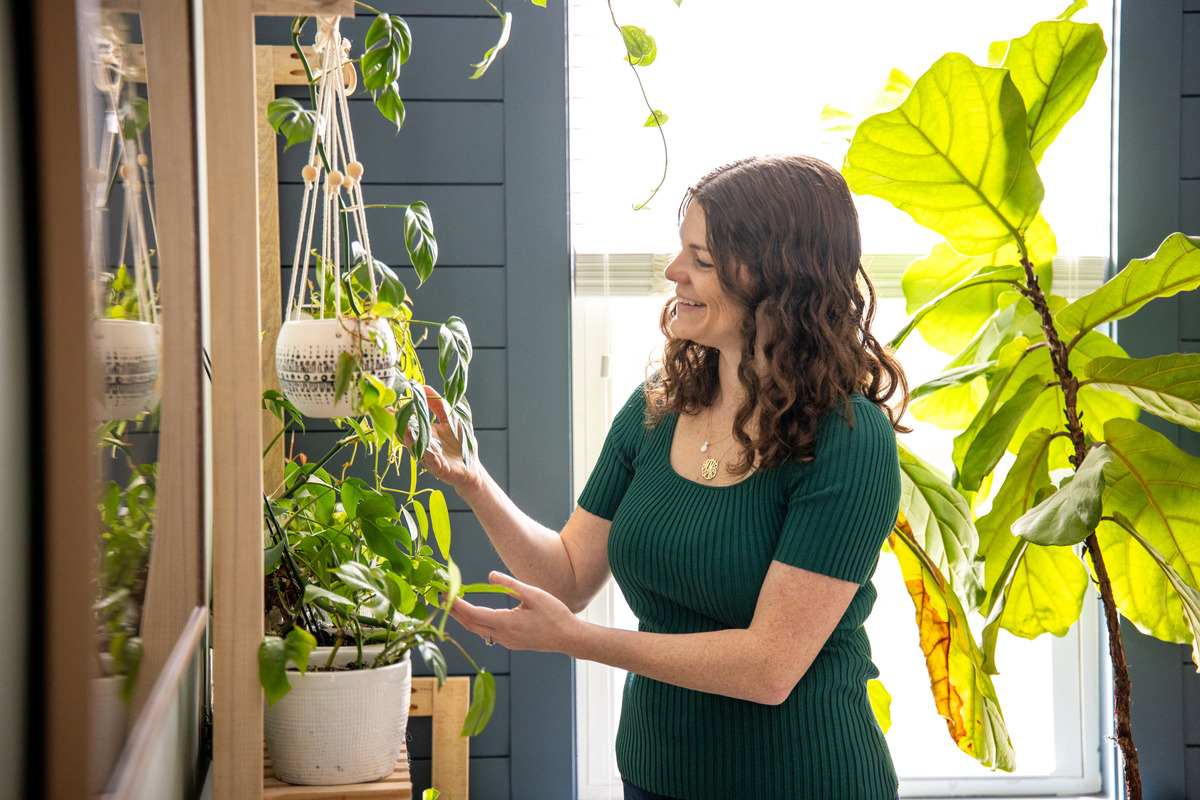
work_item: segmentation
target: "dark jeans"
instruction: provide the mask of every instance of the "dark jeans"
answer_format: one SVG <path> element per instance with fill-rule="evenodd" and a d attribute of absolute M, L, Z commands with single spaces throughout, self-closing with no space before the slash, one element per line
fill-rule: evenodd
<path fill-rule="evenodd" d="M 625 780 L 624 783 L 624 800 L 674 800 L 666 796 L 653 793 L 639 788 Z M 895 797 L 895 800 L 899 800 L 898 792 Z"/>

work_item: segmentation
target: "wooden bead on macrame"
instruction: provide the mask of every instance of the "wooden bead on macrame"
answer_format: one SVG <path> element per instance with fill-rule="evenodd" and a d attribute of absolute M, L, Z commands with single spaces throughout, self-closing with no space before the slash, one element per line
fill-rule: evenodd
<path fill-rule="evenodd" d="M 344 177 L 341 171 L 333 170 L 328 173 L 327 182 L 331 187 L 338 187 L 342 185 Z"/>
<path fill-rule="evenodd" d="M 120 177 L 124 180 L 128 180 L 130 176 L 129 164 L 122 164 L 119 170 Z"/>
<path fill-rule="evenodd" d="M 145 153 L 141 153 L 137 155 L 137 162 L 139 166 L 144 167 L 148 166 L 148 157 Z"/>
<path fill-rule="evenodd" d="M 302 179 L 307 183 L 312 183 L 317 179 L 318 175 L 317 168 L 311 164 L 307 164 L 302 168 L 301 173 Z"/>
<path fill-rule="evenodd" d="M 361 163 L 357 161 L 351 161 L 346 166 L 346 174 L 350 177 L 356 179 L 361 178 L 365 169 Z"/>

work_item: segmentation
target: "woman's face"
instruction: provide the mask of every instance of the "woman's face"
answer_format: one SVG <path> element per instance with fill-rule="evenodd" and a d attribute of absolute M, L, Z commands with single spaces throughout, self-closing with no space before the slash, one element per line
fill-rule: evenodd
<path fill-rule="evenodd" d="M 676 285 L 676 298 L 675 315 L 670 324 L 671 333 L 677 338 L 690 340 L 705 346 L 714 348 L 736 358 L 741 350 L 741 325 L 746 309 L 738 304 L 720 287 L 716 270 L 707 247 L 705 212 L 699 203 L 691 203 L 680 226 L 681 251 L 665 269 L 664 276 Z"/>

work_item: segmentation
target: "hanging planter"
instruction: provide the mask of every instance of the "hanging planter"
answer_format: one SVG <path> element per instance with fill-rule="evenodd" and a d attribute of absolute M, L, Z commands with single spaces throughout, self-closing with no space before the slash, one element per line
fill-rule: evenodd
<path fill-rule="evenodd" d="M 403 746 L 411 699 L 411 660 L 407 656 L 400 662 L 373 668 L 352 669 L 348 666 L 357 655 L 355 646 L 340 647 L 334 663 L 342 669 L 324 670 L 331 648 L 316 648 L 310 656 L 306 673 L 290 672 L 291 692 L 271 706 L 264 706 L 264 738 L 276 776 L 284 782 L 302 785 L 339 785 L 375 781 L 392 774 Z M 370 648 L 364 648 L 364 662 L 368 661 Z"/>
<path fill-rule="evenodd" d="M 316 89 L 316 108 L 308 161 L 302 171 L 305 188 L 286 316 L 276 342 L 276 370 L 284 396 L 306 416 L 324 418 L 349 416 L 360 411 L 359 384 L 368 377 L 385 389 L 391 389 L 397 377 L 401 351 L 410 351 L 404 291 L 386 267 L 372 257 L 361 186 L 363 167 L 355 155 L 347 98 L 355 88 L 357 72 L 344 68 L 349 61 L 349 42 L 339 35 L 339 18 L 319 19 L 315 50 L 321 56 Z M 393 284 L 381 300 L 381 284 L 389 279 Z M 319 242 L 314 254 L 313 243 L 319 222 Z M 401 342 L 393 329 L 396 320 Z"/>
<path fill-rule="evenodd" d="M 147 102 L 133 91 L 130 79 L 139 68 L 126 62 L 125 35 L 109 22 L 101 26 L 94 40 L 94 84 L 104 101 L 104 135 L 92 170 L 89 260 L 94 286 L 94 316 L 92 326 L 92 353 L 103 369 L 104 385 L 94 406 L 97 418 L 104 420 L 129 420 L 155 409 L 159 401 L 159 375 L 161 340 L 157 300 L 151 267 L 154 215 L 148 158 L 142 136 L 150 118 Z M 110 274 L 104 269 L 104 218 L 112 191 L 119 186 L 124 204 L 118 259 L 122 265 Z"/>

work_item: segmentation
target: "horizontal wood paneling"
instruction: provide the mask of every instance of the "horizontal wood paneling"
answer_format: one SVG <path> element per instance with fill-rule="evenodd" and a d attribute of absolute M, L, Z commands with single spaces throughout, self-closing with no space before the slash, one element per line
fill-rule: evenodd
<path fill-rule="evenodd" d="M 436 99 L 441 100 L 499 100 L 502 96 L 502 58 L 479 79 L 469 79 L 475 70 L 472 64 L 480 61 L 487 50 L 495 44 L 500 31 L 500 20 L 495 17 L 468 18 L 415 16 L 407 19 L 412 35 L 412 46 L 409 60 L 402 66 L 400 74 L 400 94 L 404 101 Z M 362 51 L 365 34 L 375 16 L 364 13 L 352 20 L 344 20 L 340 27 L 342 34 L 352 42 L 352 55 L 357 57 Z M 290 27 L 275 19 L 271 25 L 260 24 L 261 35 L 257 43 L 291 47 Z M 310 21 L 301 37 L 301 45 L 308 46 L 313 43 L 315 27 Z M 293 87 L 280 92 L 295 97 L 308 96 L 304 87 Z M 366 96 L 360 82 L 357 97 Z M 478 7 L 487 9 L 481 0 Z"/>
<path fill-rule="evenodd" d="M 508 757 L 490 757 L 476 758 L 472 750 L 469 776 L 470 800 L 511 800 L 510 776 L 511 765 Z M 410 764 L 414 798 L 419 798 L 423 790 L 430 786 L 430 763 L 428 759 L 414 759 Z"/>
<path fill-rule="evenodd" d="M 1180 199 L 1179 226 L 1181 230 L 1192 235 L 1200 235 L 1200 179 L 1182 179 L 1180 183 Z"/>
<path fill-rule="evenodd" d="M 1190 660 L 1190 647 L 1180 647 L 1185 659 L 1182 666 L 1183 674 L 1183 693 L 1185 713 L 1184 718 L 1184 743 L 1189 746 L 1200 747 L 1200 675 L 1196 670 L 1196 665 Z"/>
<path fill-rule="evenodd" d="M 1183 66 L 1181 75 L 1182 83 L 1182 94 L 1187 95 L 1200 95 L 1200 13 L 1183 14 L 1183 41 L 1182 58 Z"/>
<path fill-rule="evenodd" d="M 365 204 L 406 204 L 420 200 L 429 206 L 439 247 L 439 266 L 495 266 L 504 264 L 504 214 L 503 187 L 498 185 L 379 185 L 374 174 L 376 157 L 372 154 L 366 163 L 368 179 L 364 186 Z M 367 223 L 374 257 L 395 268 L 407 286 L 412 273 L 404 243 L 403 209 L 367 208 Z M 299 183 L 284 184 L 280 190 L 280 221 L 283 260 L 288 264 L 292 262 L 303 197 L 303 185 Z M 281 177 L 285 181 L 298 176 L 297 171 Z M 431 283 L 439 282 L 436 270 Z"/>
<path fill-rule="evenodd" d="M 1181 131 L 1180 178 L 1195 179 L 1200 178 L 1200 97 L 1183 97 L 1181 101 Z"/>
<path fill-rule="evenodd" d="M 367 183 L 470 184 L 498 184 L 504 180 L 503 144 L 504 111 L 501 102 L 463 102 L 417 101 L 406 103 L 407 117 L 399 133 L 367 99 L 350 101 L 351 120 L 359 157 L 366 167 L 364 178 Z M 278 164 L 281 180 L 294 180 L 307 160 L 308 149 L 301 144 L 281 153 Z"/>

